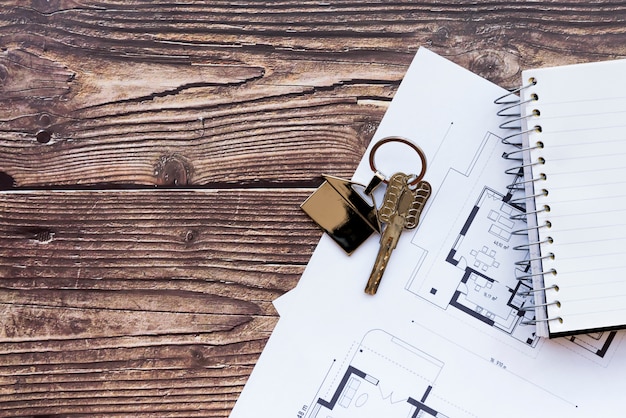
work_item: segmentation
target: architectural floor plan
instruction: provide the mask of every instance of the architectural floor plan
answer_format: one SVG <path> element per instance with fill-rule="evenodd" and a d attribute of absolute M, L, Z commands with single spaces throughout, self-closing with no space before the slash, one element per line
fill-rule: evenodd
<path fill-rule="evenodd" d="M 436 189 L 433 207 L 450 199 L 458 199 L 460 193 L 467 193 L 467 201 L 472 201 L 457 218 L 457 236 L 447 236 L 436 252 L 420 244 L 420 231 L 416 232 L 412 242 L 415 246 L 417 264 L 405 289 L 445 310 L 452 308 L 506 334 L 528 347 L 534 347 L 541 341 L 535 332 L 535 327 L 529 324 L 534 318 L 533 299 L 530 282 L 517 279 L 526 273 L 527 265 L 522 262 L 528 258 L 528 251 L 516 249 L 527 241 L 524 231 L 523 207 L 515 203 L 512 195 L 506 187 L 493 181 L 491 173 L 477 170 L 485 158 L 491 157 L 500 139 L 489 133 L 484 138 L 468 166 L 461 168 L 451 167 L 441 183 Z M 561 342 L 597 361 L 604 357 L 615 337 L 616 332 L 602 332 L 592 335 L 566 338 Z M 464 182 L 466 187 L 458 186 Z M 435 241 L 429 237 L 429 242 Z"/>
<path fill-rule="evenodd" d="M 516 280 L 517 272 L 512 270 L 510 264 L 506 264 L 506 268 L 502 269 L 499 259 L 500 253 L 507 251 L 515 244 L 514 231 L 523 228 L 522 222 L 511 219 L 512 215 L 521 213 L 520 209 L 507 203 L 509 195 L 504 195 L 485 187 L 462 229 L 454 246 L 450 251 L 445 261 L 464 271 L 460 282 L 450 299 L 450 305 L 469 314 L 486 323 L 508 333 L 515 338 L 529 345 L 535 345 L 537 340 L 532 327 L 523 325 L 534 318 L 534 310 L 523 310 L 524 306 L 531 305 L 533 300 L 528 282 Z M 469 234 L 480 234 L 483 239 L 466 239 Z M 476 246 L 477 241 L 484 244 Z"/>
<path fill-rule="evenodd" d="M 478 148 L 470 164 L 462 169 L 451 167 L 436 192 L 435 199 L 444 201 L 457 198 L 460 193 L 466 193 L 468 203 L 455 221 L 458 226 L 456 237 L 449 236 L 435 257 L 429 248 L 418 248 L 419 257 L 424 261 L 428 252 L 433 256 L 429 261 L 417 266 L 407 286 L 407 290 L 444 309 L 455 308 L 490 326 L 494 327 L 529 346 L 535 346 L 538 338 L 534 334 L 534 328 L 522 324 L 533 319 L 534 311 L 523 309 L 534 301 L 528 283 L 516 279 L 524 272 L 522 267 L 516 265 L 510 260 L 524 260 L 528 253 L 514 248 L 524 243 L 525 236 L 514 232 L 525 228 L 525 221 L 515 217 L 523 213 L 523 208 L 510 202 L 511 195 L 502 183 L 493 185 L 489 172 L 482 173 L 477 169 L 484 160 L 493 155 L 492 151 L 500 139 L 491 134 L 487 134 Z M 415 234 L 414 245 L 420 247 L 419 234 Z M 459 187 L 460 182 L 464 182 L 466 187 Z M 441 263 L 441 258 L 445 259 L 445 263 Z"/>
<path fill-rule="evenodd" d="M 351 418 L 365 413 L 382 417 L 395 418 L 408 418 L 429 417 L 446 418 L 447 416 L 429 406 L 428 398 L 433 390 L 433 386 L 443 366 L 442 362 L 405 342 L 381 330 L 373 330 L 368 333 L 359 344 L 355 345 L 348 356 L 349 360 L 348 364 L 333 364 L 307 417 L 312 418 Z"/>

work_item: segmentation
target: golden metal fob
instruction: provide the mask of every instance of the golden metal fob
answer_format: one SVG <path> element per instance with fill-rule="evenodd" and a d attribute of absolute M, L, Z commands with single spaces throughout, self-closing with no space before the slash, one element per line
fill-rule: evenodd
<path fill-rule="evenodd" d="M 337 243 L 343 248 L 346 253 L 350 254 L 374 232 L 380 232 L 380 227 L 375 206 L 371 205 L 355 190 L 354 186 L 365 188 L 365 186 L 347 180 L 332 176 L 324 175 L 325 181 L 314 193 L 301 204 L 301 208 Z"/>

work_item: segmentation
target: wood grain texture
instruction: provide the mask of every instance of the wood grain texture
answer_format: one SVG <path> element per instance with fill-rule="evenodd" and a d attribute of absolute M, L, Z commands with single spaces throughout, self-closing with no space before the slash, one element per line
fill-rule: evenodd
<path fill-rule="evenodd" d="M 326 173 L 349 178 L 360 159 L 418 47 L 423 45 L 503 87 L 517 86 L 522 68 L 626 57 L 626 5 L 620 1 L 392 1 L 205 1 L 169 1 L 5 0 L 0 11 L 0 416 L 186 416 L 227 417 L 278 318 L 270 302 L 295 286 L 321 233 L 297 207 Z"/>
<path fill-rule="evenodd" d="M 148 185 L 279 184 L 287 180 L 312 185 L 319 173 L 333 169 L 335 174 L 348 176 L 361 155 L 418 46 L 423 45 L 500 84 L 516 85 L 520 68 L 615 57 L 626 54 L 623 38 L 626 6 L 619 2 L 482 2 L 478 4 L 337 2 L 331 4 L 238 2 L 176 3 L 114 2 L 32 1 L 30 6 L 16 0 L 5 3 L 0 19 L 0 37 L 3 50 L 0 60 L 0 93 L 7 98 L 0 106 L 0 167 L 19 187 L 121 184 Z"/>
<path fill-rule="evenodd" d="M 116 412 L 192 413 L 195 409 L 202 416 L 224 416 L 233 404 L 277 319 L 271 301 L 294 286 L 320 234 L 297 206 L 309 191 L 251 190 L 240 189 L 223 191 L 48 191 L 0 194 L 0 236 L 0 318 L 0 416 Z"/>

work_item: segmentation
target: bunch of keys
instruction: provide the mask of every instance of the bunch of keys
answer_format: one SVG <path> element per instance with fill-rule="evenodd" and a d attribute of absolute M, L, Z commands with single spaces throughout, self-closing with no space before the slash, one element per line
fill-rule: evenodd
<path fill-rule="evenodd" d="M 301 206 L 304 211 L 349 254 L 374 232 L 381 233 L 380 248 L 369 279 L 365 288 L 365 292 L 372 295 L 376 293 L 389 260 L 403 230 L 417 227 L 420 215 L 431 193 L 431 185 L 422 179 L 426 171 L 426 159 L 423 150 L 402 137 L 386 137 L 373 146 L 369 156 L 370 166 L 375 175 L 367 186 L 330 176 L 324 176 L 326 180 Z M 399 142 L 407 145 L 417 152 L 421 161 L 420 175 L 396 173 L 388 179 L 376 169 L 374 159 L 375 154 L 379 147 L 390 142 Z M 381 183 L 386 183 L 387 187 L 380 210 L 377 208 L 372 193 Z M 372 206 L 354 190 L 354 186 L 365 188 L 362 192 L 372 198 Z"/>

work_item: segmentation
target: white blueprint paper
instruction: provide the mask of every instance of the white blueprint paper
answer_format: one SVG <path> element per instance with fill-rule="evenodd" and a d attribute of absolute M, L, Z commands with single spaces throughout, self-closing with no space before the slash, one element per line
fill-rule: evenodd
<path fill-rule="evenodd" d="M 373 236 L 349 257 L 326 235 L 319 243 L 298 286 L 276 303 L 281 317 L 230 418 L 258 416 L 315 418 L 498 417 L 557 416 L 580 417 L 621 417 L 622 371 L 626 370 L 626 350 L 621 346 L 622 333 L 612 332 L 553 340 L 537 338 L 533 326 L 521 324 L 534 314 L 519 308 L 532 303 L 525 286 L 517 281 L 516 261 L 526 255 L 512 248 L 525 242 L 525 237 L 510 233 L 523 225 L 509 218 L 520 210 L 507 201 L 508 163 L 499 156 L 508 149 L 501 144 L 494 100 L 504 91 L 422 47 L 412 63 L 372 142 L 390 135 L 404 136 L 422 147 L 429 161 L 425 179 L 432 184 L 433 192 L 417 230 L 404 231 L 375 296 L 363 293 L 378 247 L 378 236 Z M 389 175 L 404 163 L 382 153 L 376 161 L 379 169 Z M 366 154 L 353 180 L 366 184 L 372 175 Z"/>

